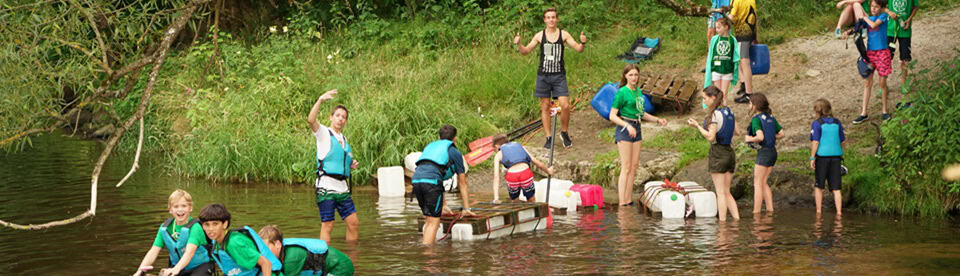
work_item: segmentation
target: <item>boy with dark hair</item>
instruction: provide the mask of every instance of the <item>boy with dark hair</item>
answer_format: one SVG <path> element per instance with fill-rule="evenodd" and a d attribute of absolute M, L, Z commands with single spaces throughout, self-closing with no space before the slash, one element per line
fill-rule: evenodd
<path fill-rule="evenodd" d="M 353 158 L 352 149 L 342 132 L 348 119 L 348 112 L 345 106 L 339 105 L 334 108 L 329 118 L 330 126 L 328 127 L 318 122 L 317 117 L 322 104 L 326 101 L 332 100 L 337 93 L 337 88 L 326 92 L 318 98 L 308 115 L 307 121 L 316 140 L 317 153 L 316 157 L 317 165 L 315 185 L 317 204 L 321 219 L 321 229 L 320 238 L 329 242 L 335 219 L 335 211 L 339 213 L 341 218 L 347 225 L 347 229 L 345 237 L 346 241 L 354 241 L 358 240 L 359 224 L 354 203 L 351 194 L 351 188 L 346 181 L 350 178 L 352 170 L 357 168 L 359 163 Z"/>
<path fill-rule="evenodd" d="M 353 264 L 349 257 L 339 250 L 328 246 L 326 242 L 320 239 L 296 238 L 284 238 L 282 233 L 276 225 L 268 225 L 260 229 L 259 234 L 274 255 L 276 255 L 283 264 L 283 275 L 354 275 L 354 269 Z"/>
<path fill-rule="evenodd" d="M 270 276 L 274 272 L 280 272 L 282 268 L 281 262 L 275 256 L 257 234 L 249 226 L 228 230 L 232 217 L 223 204 L 211 204 L 204 207 L 201 211 L 199 217 L 206 235 L 213 242 L 211 256 L 226 276 L 250 276 L 263 275 Z"/>
<path fill-rule="evenodd" d="M 469 209 L 469 188 L 467 184 L 462 154 L 454 144 L 457 132 L 456 128 L 450 125 L 443 125 L 439 131 L 439 139 L 428 144 L 423 151 L 412 178 L 413 191 L 424 216 L 426 217 L 423 232 L 423 244 L 434 244 L 440 224 L 441 208 L 443 212 L 449 212 L 449 208 L 445 206 L 443 196 L 444 190 L 442 186 L 442 182 L 456 175 L 463 203 L 463 215 L 474 215 Z"/>

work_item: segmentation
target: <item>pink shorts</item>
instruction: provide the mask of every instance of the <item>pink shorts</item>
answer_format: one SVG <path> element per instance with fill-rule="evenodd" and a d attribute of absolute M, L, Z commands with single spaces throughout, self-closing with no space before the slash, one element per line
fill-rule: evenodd
<path fill-rule="evenodd" d="M 881 77 L 885 77 L 890 75 L 892 70 L 891 65 L 891 57 L 889 49 L 884 49 L 880 50 L 867 50 L 867 56 L 874 67 Z"/>

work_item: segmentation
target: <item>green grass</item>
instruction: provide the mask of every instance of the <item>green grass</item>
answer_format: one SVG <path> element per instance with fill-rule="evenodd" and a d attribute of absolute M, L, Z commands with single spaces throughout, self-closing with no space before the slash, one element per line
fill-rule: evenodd
<path fill-rule="evenodd" d="M 706 158 L 710 146 L 708 142 L 702 137 L 698 131 L 692 128 L 682 128 L 682 129 L 671 131 L 666 131 L 661 133 L 652 139 L 644 143 L 645 146 L 661 149 L 676 151 L 682 154 L 676 166 L 677 169 L 681 169 L 694 161 Z"/>

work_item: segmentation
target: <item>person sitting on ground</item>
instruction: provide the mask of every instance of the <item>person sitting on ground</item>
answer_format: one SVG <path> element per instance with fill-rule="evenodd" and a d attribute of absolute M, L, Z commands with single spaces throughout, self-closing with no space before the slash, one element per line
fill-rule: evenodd
<path fill-rule="evenodd" d="M 729 93 L 730 83 L 737 83 L 741 56 L 737 50 L 738 44 L 736 38 L 729 35 L 730 20 L 726 17 L 722 17 L 717 21 L 716 28 L 718 32 L 711 40 L 706 61 L 704 80 L 704 88 L 715 85 L 723 91 L 725 96 Z M 724 96 L 722 104 L 727 105 L 727 100 Z"/>
<path fill-rule="evenodd" d="M 173 267 L 161 271 L 160 275 L 189 275 L 193 276 L 206 275 L 212 275 L 214 270 L 213 261 L 209 258 L 207 248 L 208 242 L 202 227 L 198 220 L 190 218 L 193 208 L 192 198 L 189 193 L 181 189 L 177 189 L 168 196 L 168 210 L 172 217 L 163 222 L 159 228 L 152 246 L 141 262 L 140 267 L 133 275 L 142 275 L 144 271 L 154 263 L 161 249 L 165 247 L 169 253 L 169 262 Z"/>
<path fill-rule="evenodd" d="M 817 119 L 812 122 L 810 139 L 811 145 L 810 168 L 815 170 L 815 185 L 814 192 L 816 211 L 817 215 L 821 214 L 822 192 L 826 186 L 833 192 L 837 216 L 839 217 L 842 213 L 841 174 L 842 157 L 845 144 L 844 130 L 841 122 L 832 116 L 832 108 L 830 102 L 822 98 L 815 101 L 813 109 Z"/>
<path fill-rule="evenodd" d="M 283 234 L 276 225 L 269 225 L 261 228 L 258 234 L 270 250 L 283 263 L 283 275 L 299 275 L 303 276 L 310 275 L 354 275 L 354 268 L 352 260 L 344 253 L 328 245 L 323 239 L 291 238 L 284 239 Z"/>
<path fill-rule="evenodd" d="M 439 139 L 428 144 L 422 152 L 421 156 L 417 162 L 417 166 L 412 177 L 413 192 L 417 199 L 418 203 L 425 218 L 422 243 L 427 245 L 435 243 L 436 235 L 439 228 L 442 212 L 449 214 L 450 210 L 446 205 L 443 197 L 444 193 L 442 182 L 457 175 L 457 180 L 462 200 L 463 210 L 461 214 L 468 216 L 476 215 L 470 210 L 469 191 L 467 183 L 462 153 L 456 148 L 455 143 L 457 129 L 451 125 L 443 125 L 439 131 Z"/>
<path fill-rule="evenodd" d="M 211 256 L 225 275 L 230 276 L 269 276 L 275 273 L 281 273 L 282 264 L 266 245 L 257 233 L 248 226 L 228 230 L 231 223 L 231 215 L 223 204 L 211 204 L 206 206 L 200 211 L 199 218 L 206 235 L 213 242 Z"/>
<path fill-rule="evenodd" d="M 493 137 L 492 143 L 497 152 L 494 158 L 493 173 L 493 184 L 494 202 L 499 202 L 499 194 L 500 176 L 501 164 L 506 170 L 504 176 L 507 186 L 509 196 L 511 200 L 517 200 L 522 192 L 528 202 L 534 202 L 535 198 L 534 175 L 530 168 L 531 163 L 534 164 L 549 175 L 553 175 L 555 171 L 553 167 L 548 167 L 542 162 L 528 153 L 526 149 L 520 144 L 516 142 L 509 142 L 505 134 L 499 134 Z"/>
<path fill-rule="evenodd" d="M 859 20 L 865 16 L 865 14 L 856 14 L 854 6 L 860 5 L 863 10 L 869 10 L 869 0 L 839 0 L 836 5 L 836 8 L 841 10 L 834 34 L 837 39 L 845 38 L 845 32 L 842 31 L 842 28 L 848 25 L 855 24 Z"/>

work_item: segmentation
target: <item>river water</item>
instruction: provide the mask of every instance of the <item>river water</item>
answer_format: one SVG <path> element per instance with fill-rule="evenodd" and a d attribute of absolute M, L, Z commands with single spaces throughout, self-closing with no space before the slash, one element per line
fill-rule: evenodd
<path fill-rule="evenodd" d="M 433 247 L 420 247 L 416 221 L 420 213 L 416 202 L 380 199 L 373 190 L 357 191 L 354 196 L 361 225 L 359 243 L 345 244 L 343 223 L 339 221 L 331 245 L 347 253 L 353 259 L 358 275 L 415 275 L 439 273 L 480 275 L 689 273 L 784 274 L 960 274 L 960 224 L 949 221 L 919 221 L 915 219 L 861 214 L 848 210 L 840 221 L 830 212 L 817 219 L 812 209 L 779 209 L 775 215 L 754 217 L 746 212 L 741 221 L 721 223 L 714 219 L 690 219 L 683 221 L 667 221 L 639 214 L 635 208 L 598 211 L 556 216 L 552 229 L 488 241 L 462 242 L 444 241 Z M 304 185 L 268 183 L 219 183 L 170 175 L 162 156 L 146 156 L 139 171 L 120 189 L 113 186 L 126 173 L 132 161 L 132 152 L 115 153 L 106 166 L 99 190 L 97 216 L 79 223 L 38 231 L 0 229 L 0 275 L 130 275 L 151 245 L 159 223 L 168 217 L 165 200 L 171 191 L 179 187 L 193 194 L 195 217 L 203 205 L 223 202 L 232 213 L 234 226 L 249 225 L 256 229 L 267 224 L 278 224 L 287 237 L 319 237 L 320 222 L 311 188 Z M 0 156 L 0 219 L 20 223 L 40 223 L 74 216 L 89 207 L 90 173 L 103 145 L 53 134 L 34 138 L 32 148 Z M 155 266 L 166 267 L 166 253 L 162 253 Z"/>

